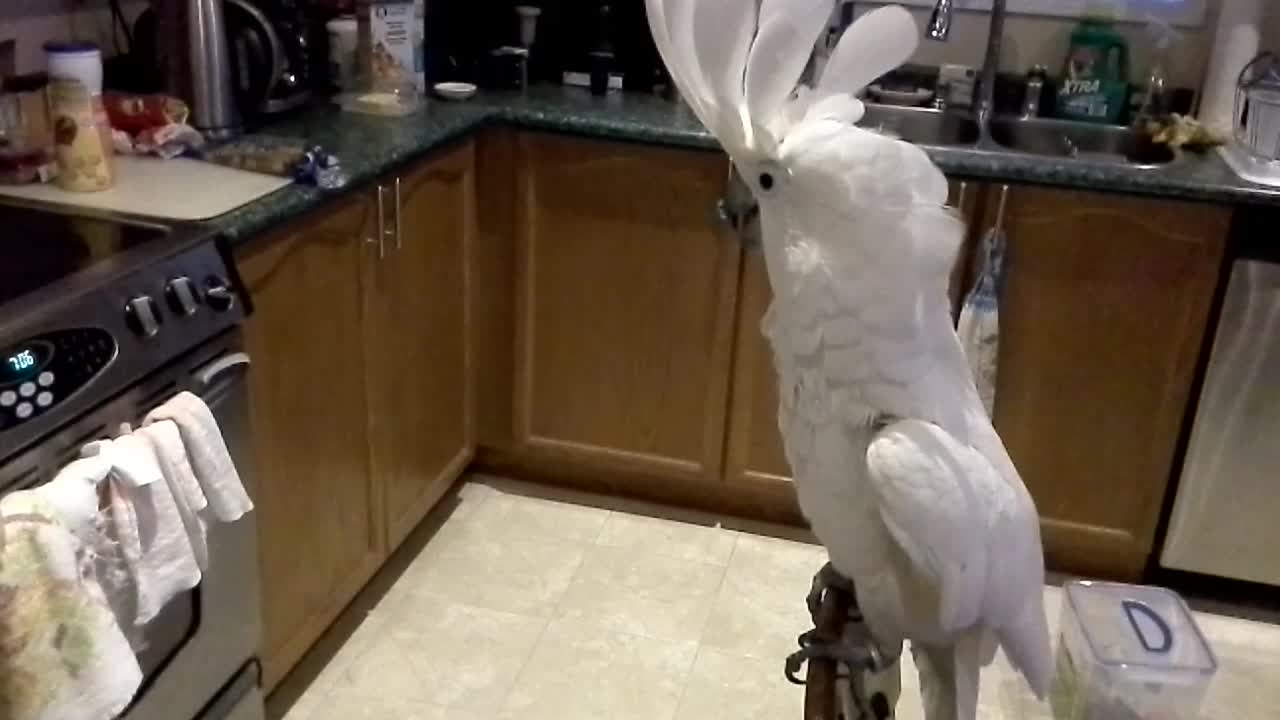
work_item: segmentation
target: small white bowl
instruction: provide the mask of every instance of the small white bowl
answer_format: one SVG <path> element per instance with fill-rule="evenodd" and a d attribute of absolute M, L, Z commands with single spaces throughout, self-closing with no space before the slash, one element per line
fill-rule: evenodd
<path fill-rule="evenodd" d="M 477 86 L 471 83 L 457 82 L 442 82 L 434 85 L 433 88 L 437 95 L 446 100 L 461 101 L 468 99 L 477 93 Z"/>

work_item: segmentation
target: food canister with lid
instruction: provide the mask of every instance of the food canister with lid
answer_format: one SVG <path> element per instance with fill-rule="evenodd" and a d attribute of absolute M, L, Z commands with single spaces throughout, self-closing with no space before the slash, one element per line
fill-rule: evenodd
<path fill-rule="evenodd" d="M 1198 720 L 1202 699 L 1217 668 L 1216 658 L 1185 602 L 1176 593 L 1157 587 L 1076 580 L 1065 585 L 1055 674 L 1050 696 L 1055 720 Z"/>

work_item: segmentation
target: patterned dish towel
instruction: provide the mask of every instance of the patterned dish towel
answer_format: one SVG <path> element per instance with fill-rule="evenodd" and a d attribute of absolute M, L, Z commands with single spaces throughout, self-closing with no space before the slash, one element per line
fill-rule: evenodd
<path fill-rule="evenodd" d="M 109 720 L 124 712 L 143 679 L 136 657 L 109 606 L 95 574 L 93 552 L 82 543 L 57 508 L 66 506 L 49 500 L 46 492 L 18 491 L 0 498 L 0 720 Z"/>

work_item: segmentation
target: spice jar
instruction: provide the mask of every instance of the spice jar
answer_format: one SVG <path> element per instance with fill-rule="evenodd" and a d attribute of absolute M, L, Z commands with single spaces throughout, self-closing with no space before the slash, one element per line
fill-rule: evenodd
<path fill-rule="evenodd" d="M 57 184 L 64 189 L 81 193 L 108 189 L 114 183 L 114 163 L 110 124 L 101 96 L 102 76 L 102 62 L 100 50 L 91 43 L 47 43 L 45 47 L 50 82 L 49 101 L 54 133 L 54 151 L 58 166 Z"/>
<path fill-rule="evenodd" d="M 57 172 L 52 146 L 53 141 L 46 92 L 48 81 L 44 73 L 7 78 L 0 89 L 0 184 L 20 184 L 50 181 Z"/>

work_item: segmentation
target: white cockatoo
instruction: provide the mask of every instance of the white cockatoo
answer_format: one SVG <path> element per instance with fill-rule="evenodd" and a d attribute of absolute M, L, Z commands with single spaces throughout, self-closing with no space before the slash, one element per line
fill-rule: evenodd
<path fill-rule="evenodd" d="M 761 328 L 771 342 L 780 384 L 779 424 L 801 508 L 838 574 L 853 581 L 858 607 L 877 644 L 895 654 L 909 641 L 920 672 L 925 711 L 929 720 L 972 720 L 977 712 L 979 673 L 1000 647 L 1041 699 L 1050 684 L 1052 656 L 1043 600 L 1044 566 L 1037 511 L 979 398 L 952 321 L 946 286 L 965 231 L 962 223 L 946 206 L 948 182 L 922 149 L 855 124 L 865 110 L 854 94 L 910 57 L 920 35 L 909 12 L 893 5 L 867 13 L 845 31 L 813 86 L 798 86 L 814 47 L 833 11 L 833 0 L 645 0 L 654 41 L 685 101 L 729 154 L 758 201 L 763 250 L 774 299 Z"/>

